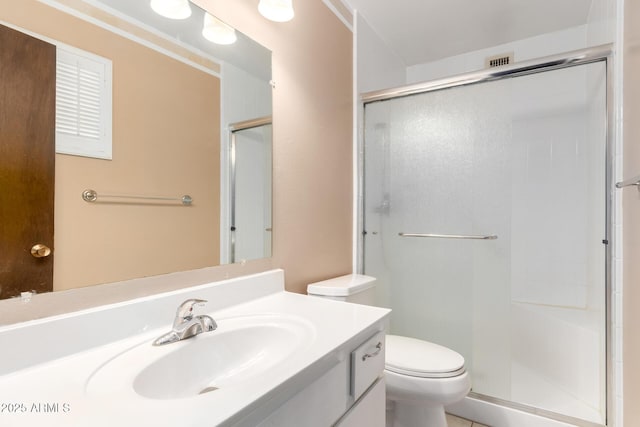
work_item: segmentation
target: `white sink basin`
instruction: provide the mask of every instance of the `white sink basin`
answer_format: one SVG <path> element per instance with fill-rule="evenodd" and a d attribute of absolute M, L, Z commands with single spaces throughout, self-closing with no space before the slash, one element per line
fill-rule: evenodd
<path fill-rule="evenodd" d="M 264 314 L 216 319 L 219 327 L 214 331 L 200 334 L 192 338 L 162 346 L 151 346 L 154 337 L 116 356 L 96 371 L 87 382 L 86 390 L 87 394 L 110 394 L 133 393 L 151 399 L 171 399 L 188 398 L 217 393 L 258 380 L 265 374 L 286 366 L 286 361 L 292 354 L 305 349 L 313 341 L 314 329 L 305 319 L 289 316 Z M 159 335 L 167 331 L 158 331 Z"/>

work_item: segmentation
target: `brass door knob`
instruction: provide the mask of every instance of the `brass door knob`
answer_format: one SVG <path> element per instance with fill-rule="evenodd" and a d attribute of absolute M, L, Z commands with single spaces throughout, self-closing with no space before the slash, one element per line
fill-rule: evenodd
<path fill-rule="evenodd" d="M 31 249 L 31 253 L 33 257 L 37 258 L 41 258 L 48 257 L 51 253 L 51 249 L 45 245 L 41 244 L 35 244 Z"/>

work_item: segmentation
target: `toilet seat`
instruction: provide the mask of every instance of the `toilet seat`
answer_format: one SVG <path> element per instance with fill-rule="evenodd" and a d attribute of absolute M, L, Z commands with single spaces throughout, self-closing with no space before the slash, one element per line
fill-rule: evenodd
<path fill-rule="evenodd" d="M 460 375 L 465 372 L 464 359 L 460 354 L 448 348 L 429 342 L 404 336 L 386 335 L 386 356 L 385 369 L 403 375 L 424 378 L 448 378 Z"/>

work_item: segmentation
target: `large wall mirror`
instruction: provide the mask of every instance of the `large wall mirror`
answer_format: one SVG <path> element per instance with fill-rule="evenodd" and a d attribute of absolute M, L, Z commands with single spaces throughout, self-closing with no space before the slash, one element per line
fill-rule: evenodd
<path fill-rule="evenodd" d="M 238 123 L 271 120 L 271 52 L 192 4 L 189 18 L 171 20 L 152 11 L 149 0 L 24 0 L 0 3 L 1 42 L 0 47 L 0 104 L 4 115 L 0 120 L 0 206 L 13 207 L 0 210 L 0 298 L 10 298 L 24 291 L 55 291 L 188 270 L 271 256 L 271 125 L 249 130 L 250 142 L 242 142 L 242 165 L 234 165 L 232 141 Z M 234 168 L 252 168 L 259 163 L 261 176 L 242 187 L 242 204 L 234 207 Z M 240 253 L 233 246 L 239 232 L 231 214 L 249 217 L 259 209 L 261 214 L 245 228 L 259 230 L 254 238 L 248 233 L 241 234 L 243 244 L 251 249 Z M 53 59 L 43 53 L 34 64 L 31 46 L 21 38 L 23 34 L 53 47 Z M 48 173 L 37 173 L 39 155 L 48 155 L 43 142 L 53 138 L 53 161 Z M 47 79 L 30 72 L 53 67 L 53 102 L 41 86 Z M 206 25 L 209 34 L 222 34 L 230 44 L 213 43 L 202 34 Z M 92 135 L 94 123 L 100 144 L 87 143 L 79 136 Z M 33 126 L 48 104 L 54 110 L 40 122 L 52 125 Z M 31 200 L 39 194 L 49 202 L 40 208 Z M 17 135 L 25 142 L 20 153 L 13 143 Z M 53 225 L 46 233 L 38 227 L 50 219 Z M 5 83 L 14 75 L 26 76 L 19 82 Z M 68 81 L 78 85 L 72 88 L 59 86 Z M 84 102 L 90 110 L 73 110 Z M 32 170 L 26 179 L 17 170 Z M 9 116 L 6 111 L 16 111 L 24 116 Z M 92 86 L 94 80 L 105 84 L 97 89 Z M 106 110 L 111 116 L 104 119 L 101 111 Z M 108 147 L 101 145 L 105 133 Z M 237 209 L 252 209 L 238 214 Z"/>

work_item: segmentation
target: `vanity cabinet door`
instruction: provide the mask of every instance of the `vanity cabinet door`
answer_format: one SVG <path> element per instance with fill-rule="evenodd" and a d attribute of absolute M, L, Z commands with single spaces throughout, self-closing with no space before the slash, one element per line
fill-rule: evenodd
<path fill-rule="evenodd" d="M 349 394 L 349 365 L 348 360 L 344 359 L 313 382 L 298 392 L 260 423 L 247 422 L 237 427 L 324 427 L 333 426 L 349 408 L 350 399 Z"/>
<path fill-rule="evenodd" d="M 381 377 L 355 404 L 336 425 L 336 427 L 385 427 L 385 411 L 386 397 L 384 380 Z"/>
<path fill-rule="evenodd" d="M 39 292 L 51 291 L 53 284 L 53 238 L 54 196 L 56 48 L 50 44 L 0 24 L 0 158 L 2 162 L 0 168 L 0 299 L 19 295 L 21 291 L 35 290 Z"/>

